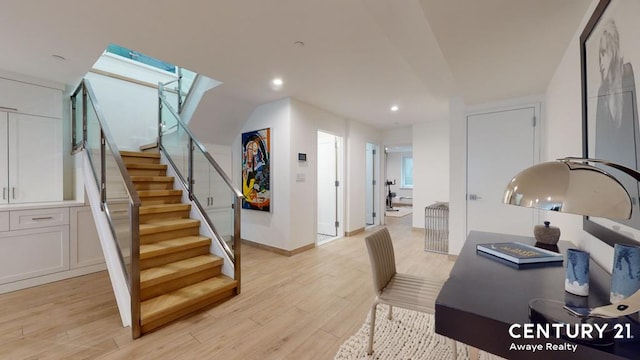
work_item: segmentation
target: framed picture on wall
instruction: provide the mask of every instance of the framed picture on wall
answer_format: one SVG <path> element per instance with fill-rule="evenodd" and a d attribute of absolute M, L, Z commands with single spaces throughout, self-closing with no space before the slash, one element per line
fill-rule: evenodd
<path fill-rule="evenodd" d="M 637 21 L 637 14 L 640 14 L 640 1 L 618 0 L 601 0 L 595 10 L 580 38 L 581 57 L 583 122 L 583 152 L 585 157 L 605 160 L 620 164 L 636 170 L 640 169 L 640 127 L 638 112 L 636 86 L 640 72 L 640 25 Z M 633 243 L 640 240 L 640 188 L 638 182 L 630 176 L 609 167 L 602 168 L 620 181 L 632 199 L 632 218 L 628 220 L 611 220 L 585 216 L 584 229 L 611 245 L 618 243 Z"/>
<path fill-rule="evenodd" d="M 270 128 L 267 128 L 259 130 L 246 132 L 242 134 L 242 189 L 244 197 L 241 208 L 270 212 L 271 208 L 270 160 L 271 148 L 270 150 L 271 137 Z"/>

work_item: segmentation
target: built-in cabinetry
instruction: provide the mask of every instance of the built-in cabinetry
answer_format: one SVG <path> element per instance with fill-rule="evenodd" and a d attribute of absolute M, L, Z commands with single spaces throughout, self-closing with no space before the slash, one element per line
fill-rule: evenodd
<path fill-rule="evenodd" d="M 62 91 L 58 89 L 0 78 L 0 189 L 1 193 L 0 204 L 63 201 L 63 166 L 62 161 L 63 153 L 62 140 Z"/>
<path fill-rule="evenodd" d="M 80 203 L 58 203 L 49 205 L 12 207 L 7 210 L 0 209 L 0 293 L 7 292 L 106 269 L 100 243 L 90 208 Z"/>
<path fill-rule="evenodd" d="M 218 234 L 228 241 L 231 237 L 234 231 L 233 224 L 233 210 L 232 205 L 234 200 L 233 194 L 220 175 L 203 156 L 196 156 L 196 160 L 194 160 L 194 173 L 196 194 L 209 218 L 212 222 Z M 212 144 L 204 144 L 210 154 L 227 175 L 230 176 L 232 167 L 232 161 L 231 148 L 227 146 Z"/>

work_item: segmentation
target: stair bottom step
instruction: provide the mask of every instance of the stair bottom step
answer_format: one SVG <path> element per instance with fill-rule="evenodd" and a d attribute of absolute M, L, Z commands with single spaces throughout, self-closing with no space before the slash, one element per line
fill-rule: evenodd
<path fill-rule="evenodd" d="M 206 307 L 224 300 L 235 295 L 237 286 L 237 281 L 223 275 L 218 276 L 180 289 L 167 294 L 150 299 L 141 303 L 141 328 L 143 334 L 184 316 Z"/>

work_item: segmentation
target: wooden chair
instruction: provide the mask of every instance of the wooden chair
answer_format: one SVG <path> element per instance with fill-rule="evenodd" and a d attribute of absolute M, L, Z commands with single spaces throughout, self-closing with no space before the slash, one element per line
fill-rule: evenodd
<path fill-rule="evenodd" d="M 368 352 L 370 356 L 373 352 L 373 343 L 375 327 L 377 305 L 383 303 L 389 306 L 388 318 L 392 319 L 392 306 L 433 314 L 435 310 L 435 300 L 442 286 L 443 282 L 406 274 L 396 273 L 395 258 L 392 241 L 387 228 L 385 227 L 365 237 L 373 275 L 373 283 L 376 296 L 371 308 L 371 323 L 369 337 Z M 456 342 L 449 338 L 452 354 L 452 359 L 456 359 L 457 355 Z"/>

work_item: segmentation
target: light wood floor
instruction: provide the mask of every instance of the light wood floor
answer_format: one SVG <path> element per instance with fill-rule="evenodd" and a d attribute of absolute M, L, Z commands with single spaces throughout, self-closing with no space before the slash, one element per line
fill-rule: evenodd
<path fill-rule="evenodd" d="M 339 346 L 361 326 L 369 309 L 373 296 L 369 262 L 363 238 L 367 233 L 338 240 L 292 257 L 286 257 L 248 246 L 243 247 L 243 275 L 242 294 L 223 304 L 171 324 L 135 341 L 131 340 L 129 328 L 122 328 L 107 274 L 103 272 L 7 294 L 0 295 L 0 358 L 5 359 L 332 359 Z M 398 271 L 442 279 L 446 278 L 453 264 L 446 256 L 423 252 L 423 233 L 410 230 L 411 215 L 401 218 L 387 218 L 395 247 Z"/>

